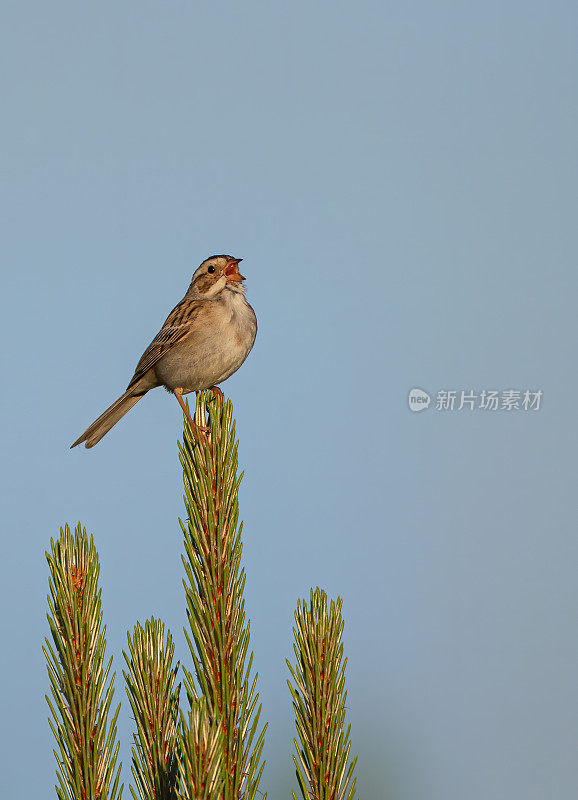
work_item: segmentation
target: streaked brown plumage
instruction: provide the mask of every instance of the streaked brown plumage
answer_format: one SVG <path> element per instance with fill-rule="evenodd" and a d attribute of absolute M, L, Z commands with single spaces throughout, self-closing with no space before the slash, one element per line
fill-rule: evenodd
<path fill-rule="evenodd" d="M 125 393 L 120 397 L 74 442 L 73 447 L 84 442 L 87 448 L 93 447 L 149 390 L 161 385 L 174 394 L 185 412 L 182 394 L 214 387 L 229 377 L 240 367 L 252 348 L 257 330 L 256 316 L 245 298 L 244 277 L 238 272 L 238 263 L 242 260 L 223 255 L 211 257 L 202 263 L 195 273 L 186 295 L 170 313 L 161 329 L 143 354 Z"/>

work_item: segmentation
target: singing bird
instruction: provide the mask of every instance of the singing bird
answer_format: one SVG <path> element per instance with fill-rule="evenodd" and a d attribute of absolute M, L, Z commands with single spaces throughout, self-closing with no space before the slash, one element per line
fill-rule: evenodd
<path fill-rule="evenodd" d="M 71 447 L 84 443 L 86 448 L 91 448 L 151 389 L 162 386 L 174 394 L 190 423 L 194 425 L 182 398 L 183 394 L 210 388 L 222 396 L 217 386 L 238 370 L 251 350 L 257 333 L 257 320 L 253 309 L 245 298 L 244 276 L 239 273 L 238 265 L 241 260 L 227 255 L 217 255 L 206 259 L 198 268 L 184 297 L 171 312 L 160 330 L 143 354 L 126 391 L 100 416 L 86 430 Z"/>

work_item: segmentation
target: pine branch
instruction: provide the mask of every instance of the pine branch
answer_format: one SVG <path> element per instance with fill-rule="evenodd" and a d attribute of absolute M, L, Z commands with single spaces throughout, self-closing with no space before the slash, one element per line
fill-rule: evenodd
<path fill-rule="evenodd" d="M 59 800 L 115 800 L 123 795 L 119 782 L 121 765 L 115 770 L 119 747 L 116 737 L 116 722 L 120 708 L 119 704 L 108 726 L 108 719 L 114 692 L 114 674 L 109 678 L 112 657 L 105 666 L 106 629 L 102 624 L 101 591 L 98 587 L 99 562 L 92 535 L 89 542 L 85 529 L 79 524 L 72 535 L 68 525 L 61 529 L 59 540 L 51 540 L 51 552 L 46 554 L 50 572 L 48 603 L 50 611 L 47 615 L 53 644 L 46 637 L 44 649 L 51 688 L 52 700 L 46 696 L 51 713 L 49 723 L 59 749 L 54 751 L 58 766 L 56 791 Z"/>
<path fill-rule="evenodd" d="M 242 549 L 238 507 L 238 491 L 241 478 L 237 473 L 237 444 L 231 401 L 212 400 L 212 392 L 201 392 L 197 398 L 195 422 L 209 431 L 185 427 L 184 444 L 179 448 L 184 477 L 187 524 L 181 524 L 184 536 L 185 555 L 183 559 L 186 575 L 185 586 L 190 633 L 185 630 L 193 661 L 196 681 L 185 671 L 187 692 L 192 705 L 200 697 L 204 698 L 211 723 L 218 718 L 222 732 L 222 767 L 225 778 L 222 800 L 252 800 L 256 794 L 264 765 L 261 761 L 265 727 L 258 732 L 261 705 L 257 708 L 256 676 L 251 680 L 252 653 L 247 659 L 249 644 L 249 622 L 245 620 L 243 592 L 246 575 L 240 565 Z M 210 418 L 205 417 L 208 403 Z"/>
<path fill-rule="evenodd" d="M 211 720 L 205 699 L 193 700 L 187 719 L 182 714 L 179 732 L 179 767 L 180 789 L 182 800 L 219 800 L 223 795 L 225 780 L 223 769 L 223 734 L 220 720 L 217 716 Z"/>
<path fill-rule="evenodd" d="M 143 627 L 137 623 L 132 638 L 127 634 L 130 656 L 123 651 L 128 671 L 123 673 L 137 728 L 134 738 L 132 772 L 138 791 L 131 786 L 131 794 L 135 799 L 146 800 L 177 800 L 177 729 L 180 685 L 174 688 L 179 664 L 173 667 L 174 645 L 171 634 L 168 630 L 165 644 L 164 623 L 152 618 Z"/>
<path fill-rule="evenodd" d="M 311 592 L 309 607 L 300 599 L 295 615 L 296 625 L 294 629 L 296 665 L 287 662 L 293 681 L 287 680 L 293 700 L 299 741 L 294 739 L 299 760 L 294 756 L 297 777 L 303 800 L 353 800 L 356 781 L 352 776 L 357 758 L 348 764 L 350 749 L 350 725 L 344 732 L 346 692 L 344 688 L 346 660 L 343 656 L 342 633 L 344 624 L 341 613 L 342 600 L 332 601 L 328 613 L 326 593 L 318 588 Z"/>

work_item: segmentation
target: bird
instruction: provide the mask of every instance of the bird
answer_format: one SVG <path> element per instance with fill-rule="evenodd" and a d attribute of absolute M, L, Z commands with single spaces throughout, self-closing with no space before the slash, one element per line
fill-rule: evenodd
<path fill-rule="evenodd" d="M 191 426 L 195 426 L 182 396 L 190 392 L 210 389 L 222 399 L 223 395 L 218 386 L 240 368 L 252 349 L 257 331 L 257 322 L 255 312 L 245 297 L 244 277 L 237 267 L 242 260 L 228 255 L 215 255 L 205 260 L 194 273 L 189 287 L 183 298 L 170 313 L 160 330 L 142 355 L 125 392 L 85 430 L 70 448 L 84 443 L 86 448 L 94 447 L 122 417 L 151 389 L 162 386 L 175 396 Z"/>

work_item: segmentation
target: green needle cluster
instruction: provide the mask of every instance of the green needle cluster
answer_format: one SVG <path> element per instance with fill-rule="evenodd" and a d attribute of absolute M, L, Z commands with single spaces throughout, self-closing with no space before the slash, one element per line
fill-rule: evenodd
<path fill-rule="evenodd" d="M 92 537 L 89 542 L 85 529 L 79 524 L 73 534 L 68 526 L 61 530 L 59 539 L 51 541 L 51 549 L 46 555 L 50 571 L 48 603 L 49 607 L 48 620 L 53 643 L 46 637 L 44 650 L 50 682 L 51 696 L 46 698 L 51 712 L 50 725 L 58 746 L 54 752 L 57 762 L 57 795 L 60 800 L 114 800 L 122 796 L 122 785 L 119 790 L 120 765 L 116 768 L 119 745 L 116 739 L 119 704 L 109 724 L 108 720 L 114 693 L 114 674 L 109 678 L 112 657 L 105 665 L 106 629 L 102 624 L 101 591 L 98 587 L 99 561 Z"/>
<path fill-rule="evenodd" d="M 245 572 L 240 565 L 242 549 L 238 502 L 238 492 L 242 475 L 238 475 L 238 461 L 232 403 L 213 398 L 211 391 L 198 395 L 193 429 L 187 426 L 180 454 L 184 475 L 187 522 L 181 524 L 184 536 L 185 553 L 183 560 L 186 576 L 184 583 L 190 632 L 185 630 L 194 666 L 194 675 L 185 671 L 186 688 L 191 704 L 203 697 L 211 722 L 218 719 L 222 733 L 223 800 L 252 800 L 256 794 L 264 765 L 261 760 L 265 729 L 258 730 L 261 708 L 256 690 L 257 675 L 251 678 L 252 654 L 248 655 L 249 641 L 249 621 L 245 619 L 244 597 Z"/>
<path fill-rule="evenodd" d="M 123 652 L 128 671 L 123 671 L 129 699 L 137 729 L 134 738 L 132 772 L 137 788 L 136 792 L 131 785 L 131 792 L 135 800 L 149 800 L 154 797 L 160 800 L 176 800 L 178 772 L 177 757 L 177 729 L 179 710 L 179 695 L 180 685 L 175 686 L 179 663 L 173 667 L 174 645 L 169 630 L 165 641 L 164 624 L 152 617 L 143 627 L 137 623 L 132 637 L 127 633 L 129 653 Z"/>
<path fill-rule="evenodd" d="M 211 718 L 205 699 L 192 700 L 188 716 L 182 715 L 180 733 L 180 755 L 179 760 L 180 782 L 183 800 L 218 800 L 222 797 L 226 781 L 223 770 L 223 757 L 224 749 L 222 725 L 218 717 Z"/>
<path fill-rule="evenodd" d="M 352 777 L 357 758 L 348 763 L 350 748 L 350 725 L 344 731 L 346 698 L 345 683 L 345 669 L 347 661 L 343 656 L 342 634 L 344 625 L 341 613 L 342 600 L 332 601 L 328 610 L 326 593 L 318 588 L 311 591 L 309 607 L 304 600 L 299 600 L 295 614 L 294 643 L 295 665 L 287 662 L 293 681 L 288 681 L 296 717 L 298 739 L 294 739 L 298 757 L 294 757 L 297 777 L 304 800 L 353 800 L 356 780 Z"/>

